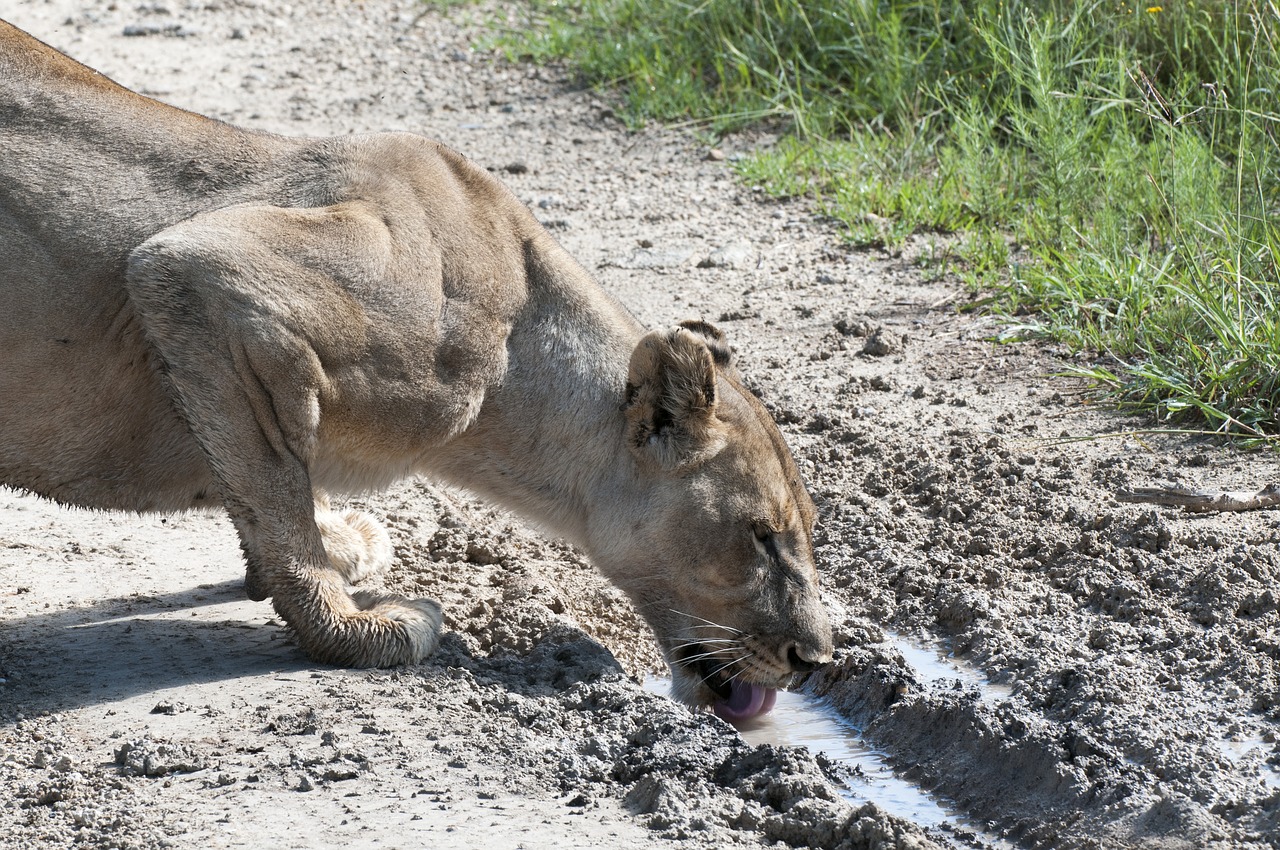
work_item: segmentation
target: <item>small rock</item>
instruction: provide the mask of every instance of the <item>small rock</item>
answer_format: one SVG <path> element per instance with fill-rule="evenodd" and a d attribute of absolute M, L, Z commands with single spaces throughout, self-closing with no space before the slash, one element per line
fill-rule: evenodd
<path fill-rule="evenodd" d="M 692 251 L 685 249 L 659 250 L 648 248 L 639 248 L 626 257 L 615 259 L 611 264 L 619 268 L 635 270 L 674 268 L 682 265 L 691 257 Z"/>
<path fill-rule="evenodd" d="M 705 158 L 710 161 L 723 161 L 726 157 L 724 151 L 718 148 L 712 148 L 708 150 Z"/>
<path fill-rule="evenodd" d="M 503 170 L 510 174 L 515 175 L 525 174 L 529 172 L 529 167 L 524 161 L 514 161 L 504 166 Z"/>
<path fill-rule="evenodd" d="M 166 37 L 181 38 L 187 38 L 199 35 L 198 30 L 178 23 L 147 23 L 127 25 L 123 28 L 122 34 L 127 37 L 144 37 L 157 35 Z"/>
<path fill-rule="evenodd" d="M 753 253 L 752 245 L 747 240 L 738 240 L 712 252 L 709 256 L 698 263 L 698 268 L 740 268 L 748 264 Z"/>
<path fill-rule="evenodd" d="M 869 323 L 865 320 L 842 317 L 835 322 L 833 326 L 842 336 L 850 336 L 867 337 L 872 334 L 873 329 Z"/>
<path fill-rule="evenodd" d="M 900 352 L 902 348 L 902 337 L 896 337 L 888 333 L 882 328 L 877 328 L 866 341 L 861 352 L 871 356 L 880 357 Z"/>

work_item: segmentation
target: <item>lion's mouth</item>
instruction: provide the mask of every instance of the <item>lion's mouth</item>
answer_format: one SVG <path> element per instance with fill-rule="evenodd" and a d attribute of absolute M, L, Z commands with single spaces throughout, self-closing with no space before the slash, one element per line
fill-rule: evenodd
<path fill-rule="evenodd" d="M 710 649 L 701 643 L 684 646 L 677 654 L 678 664 L 698 678 L 719 700 L 729 700 L 732 689 L 730 683 L 732 676 L 730 669 L 735 665 L 725 661 L 712 653 Z"/>
<path fill-rule="evenodd" d="M 700 643 L 682 648 L 678 655 L 680 665 L 699 678 L 715 697 L 711 707 L 722 719 L 738 722 L 764 714 L 771 710 L 776 700 L 776 691 L 772 688 L 744 681 L 737 673 L 731 672 L 737 662 L 725 662 Z"/>

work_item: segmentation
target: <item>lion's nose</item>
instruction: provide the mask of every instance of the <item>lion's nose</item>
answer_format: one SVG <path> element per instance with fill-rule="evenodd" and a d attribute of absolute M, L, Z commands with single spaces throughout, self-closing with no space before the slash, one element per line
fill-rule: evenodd
<path fill-rule="evenodd" d="M 800 644 L 793 643 L 788 648 L 785 657 L 793 672 L 802 673 L 812 672 L 820 666 L 831 661 L 832 655 L 830 651 L 824 651 Z"/>

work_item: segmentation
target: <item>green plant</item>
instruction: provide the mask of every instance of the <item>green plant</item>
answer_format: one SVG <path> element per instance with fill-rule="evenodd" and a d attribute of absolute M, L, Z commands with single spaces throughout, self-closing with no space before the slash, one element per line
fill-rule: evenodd
<path fill-rule="evenodd" d="M 1277 244 L 1276 210 L 1280 210 L 1280 119 L 1275 106 L 1280 90 L 1280 12 L 1271 0 L 1197 0 L 1155 5 L 1064 0 L 702 0 L 549 0 L 528 5 L 529 24 L 503 41 L 511 55 L 567 58 L 596 84 L 622 87 L 627 120 L 693 121 L 715 132 L 765 119 L 790 132 L 775 148 L 736 164 L 741 177 L 777 196 L 811 195 L 823 211 L 845 222 L 847 238 L 858 244 L 895 244 L 920 231 L 957 232 L 933 264 L 988 292 L 983 303 L 1007 317 L 1002 337 L 1048 336 L 1095 356 L 1095 365 L 1075 368 L 1120 405 L 1149 411 L 1162 421 L 1196 423 L 1252 438 L 1277 432 Z"/>

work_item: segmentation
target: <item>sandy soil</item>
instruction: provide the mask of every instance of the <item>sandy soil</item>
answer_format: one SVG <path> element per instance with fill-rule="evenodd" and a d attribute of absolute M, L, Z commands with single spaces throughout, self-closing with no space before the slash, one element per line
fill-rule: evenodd
<path fill-rule="evenodd" d="M 111 5 L 80 0 L 19 0 L 4 7 L 7 19 L 130 87 L 183 107 L 265 130 L 313 136 L 399 128 L 431 134 L 499 172 L 573 253 L 649 325 L 702 316 L 725 328 L 747 374 L 787 433 L 821 509 L 820 555 L 838 636 L 837 663 L 806 686 L 831 701 L 901 772 L 1015 845 L 1030 847 L 1280 847 L 1280 520 L 1274 512 L 1209 517 L 1114 502 L 1117 487 L 1158 483 L 1250 487 L 1280 480 L 1277 460 L 1175 438 L 1125 437 L 1059 443 L 1142 424 L 1093 410 L 1071 383 L 1053 377 L 1055 350 L 990 344 L 991 320 L 956 312 L 965 295 L 905 255 L 849 251 L 805 205 L 766 202 L 691 134 L 624 131 L 605 103 L 555 70 L 507 65 L 473 49 L 485 16 L 468 6 L 443 14 L 407 2 L 314 0 L 292 6 L 248 0 Z M 414 482 L 358 503 L 387 521 L 398 552 L 387 586 L 444 602 L 450 633 L 435 659 L 397 672 L 350 672 L 309 664 L 263 605 L 246 602 L 235 535 L 220 516 L 137 517 L 76 512 L 0 490 L 0 843 L 7 847 L 630 847 L 981 847 L 965 827 L 927 828 L 841 796 L 841 769 L 806 749 L 747 745 L 732 727 L 643 691 L 637 681 L 659 661 L 633 611 L 576 552 L 463 495 Z M 974 673 L 938 682 L 903 656 L 901 635 L 933 642 Z M 728 157 L 772 140 L 754 134 L 723 141 Z"/>

